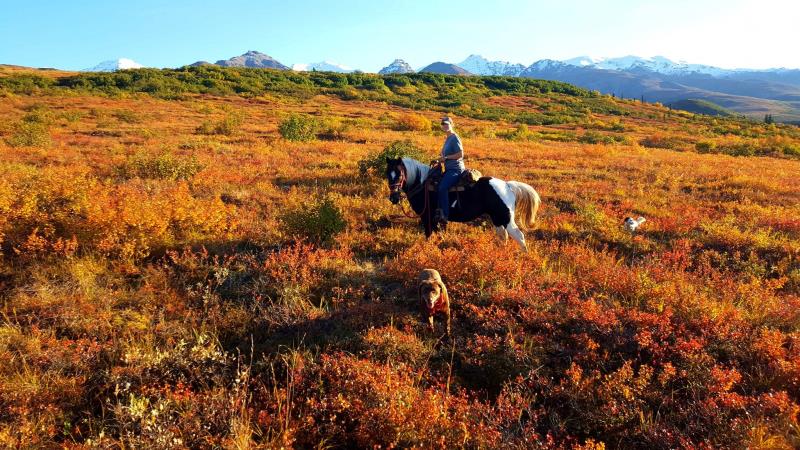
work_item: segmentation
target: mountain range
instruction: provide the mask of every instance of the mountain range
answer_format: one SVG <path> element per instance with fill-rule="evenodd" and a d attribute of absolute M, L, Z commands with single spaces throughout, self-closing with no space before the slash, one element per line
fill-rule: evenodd
<path fill-rule="evenodd" d="M 800 123 L 800 69 L 724 69 L 712 66 L 673 61 L 662 56 L 649 57 L 627 56 L 616 58 L 597 58 L 582 56 L 565 60 L 542 59 L 528 66 L 517 63 L 489 60 L 474 53 L 458 64 L 436 62 L 422 68 L 418 71 L 462 75 L 504 76 L 523 77 L 562 81 L 617 97 L 640 99 L 650 102 L 658 102 L 698 112 L 706 112 L 708 103 L 759 120 L 769 113 L 778 121 Z M 248 67 L 290 70 L 289 66 L 283 64 L 268 55 L 255 51 L 248 51 L 242 55 L 218 61 L 214 65 L 226 67 Z M 295 64 L 290 69 L 297 71 L 326 71 L 344 73 L 356 72 L 353 68 L 327 61 L 317 63 Z M 103 62 L 88 71 L 109 71 L 143 67 L 134 61 L 125 58 Z M 379 74 L 412 73 L 414 69 L 401 59 L 397 59 L 380 70 Z M 198 61 L 191 66 L 212 64 L 205 61 Z M 700 105 L 704 108 L 695 108 L 690 105 Z"/>
<path fill-rule="evenodd" d="M 800 70 L 774 69 L 769 70 L 727 69 L 682 63 L 675 63 L 663 57 L 649 58 L 625 57 L 599 60 L 580 58 L 564 61 L 540 60 L 525 69 L 519 76 L 532 78 L 563 81 L 582 87 L 623 98 L 632 98 L 678 106 L 687 104 L 684 100 L 701 100 L 755 119 L 761 119 L 766 114 L 771 114 L 778 120 L 786 122 L 800 122 Z"/>

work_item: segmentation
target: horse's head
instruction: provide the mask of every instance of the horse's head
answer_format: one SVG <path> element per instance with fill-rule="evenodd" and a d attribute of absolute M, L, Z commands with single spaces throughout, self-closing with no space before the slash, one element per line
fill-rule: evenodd
<path fill-rule="evenodd" d="M 394 204 L 400 203 L 401 193 L 406 180 L 406 170 L 401 158 L 394 159 L 386 157 L 387 164 L 386 175 L 388 184 L 390 189 L 390 193 L 389 200 Z"/>

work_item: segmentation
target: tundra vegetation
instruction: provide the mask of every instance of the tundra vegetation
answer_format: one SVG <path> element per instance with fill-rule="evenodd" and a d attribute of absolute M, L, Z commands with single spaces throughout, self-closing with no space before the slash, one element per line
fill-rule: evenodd
<path fill-rule="evenodd" d="M 800 128 L 691 114 L 631 100 L 614 99 L 558 82 L 496 77 L 300 73 L 234 68 L 198 67 L 81 74 L 0 68 L 0 441 L 7 447 L 257 448 L 361 447 L 432 448 L 800 448 Z M 526 255 L 496 240 L 490 223 L 450 224 L 448 232 L 425 241 L 418 226 L 388 202 L 382 163 L 386 156 L 411 155 L 424 161 L 434 157 L 444 140 L 433 125 L 444 112 L 453 115 L 466 147 L 467 165 L 491 176 L 528 182 L 541 194 L 544 203 Z M 413 283 L 421 268 L 439 269 L 452 298 L 453 336 L 431 333 L 420 318 Z M 648 218 L 634 236 L 621 229 L 624 216 Z"/>

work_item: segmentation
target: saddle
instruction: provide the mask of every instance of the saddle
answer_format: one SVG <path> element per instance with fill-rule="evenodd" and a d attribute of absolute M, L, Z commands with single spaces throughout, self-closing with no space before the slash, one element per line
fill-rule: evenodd
<path fill-rule="evenodd" d="M 462 192 L 474 186 L 475 184 L 482 176 L 481 172 L 475 169 L 465 169 L 461 174 L 457 183 L 449 189 L 449 192 Z M 434 170 L 429 176 L 430 183 L 428 183 L 428 191 L 438 191 L 438 184 L 442 177 L 443 173 L 439 170 Z"/>

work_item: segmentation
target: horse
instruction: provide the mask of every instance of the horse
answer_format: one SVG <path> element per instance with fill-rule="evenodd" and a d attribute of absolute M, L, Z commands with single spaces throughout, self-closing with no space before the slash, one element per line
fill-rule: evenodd
<path fill-rule="evenodd" d="M 517 181 L 505 181 L 492 177 L 481 177 L 473 186 L 464 188 L 463 192 L 449 192 L 449 199 L 451 206 L 448 220 L 456 222 L 468 222 L 487 214 L 493 223 L 498 238 L 505 243 L 509 234 L 515 240 L 523 252 L 527 251 L 525 237 L 520 227 L 526 229 L 533 228 L 540 203 L 540 196 L 530 185 Z M 437 207 L 437 193 L 429 189 L 427 180 L 431 167 L 410 157 L 401 158 L 387 158 L 386 175 L 390 190 L 389 200 L 394 204 L 399 204 L 401 197 L 401 192 L 405 194 L 414 212 L 419 216 L 427 239 L 440 227 L 432 222 L 433 212 Z"/>

